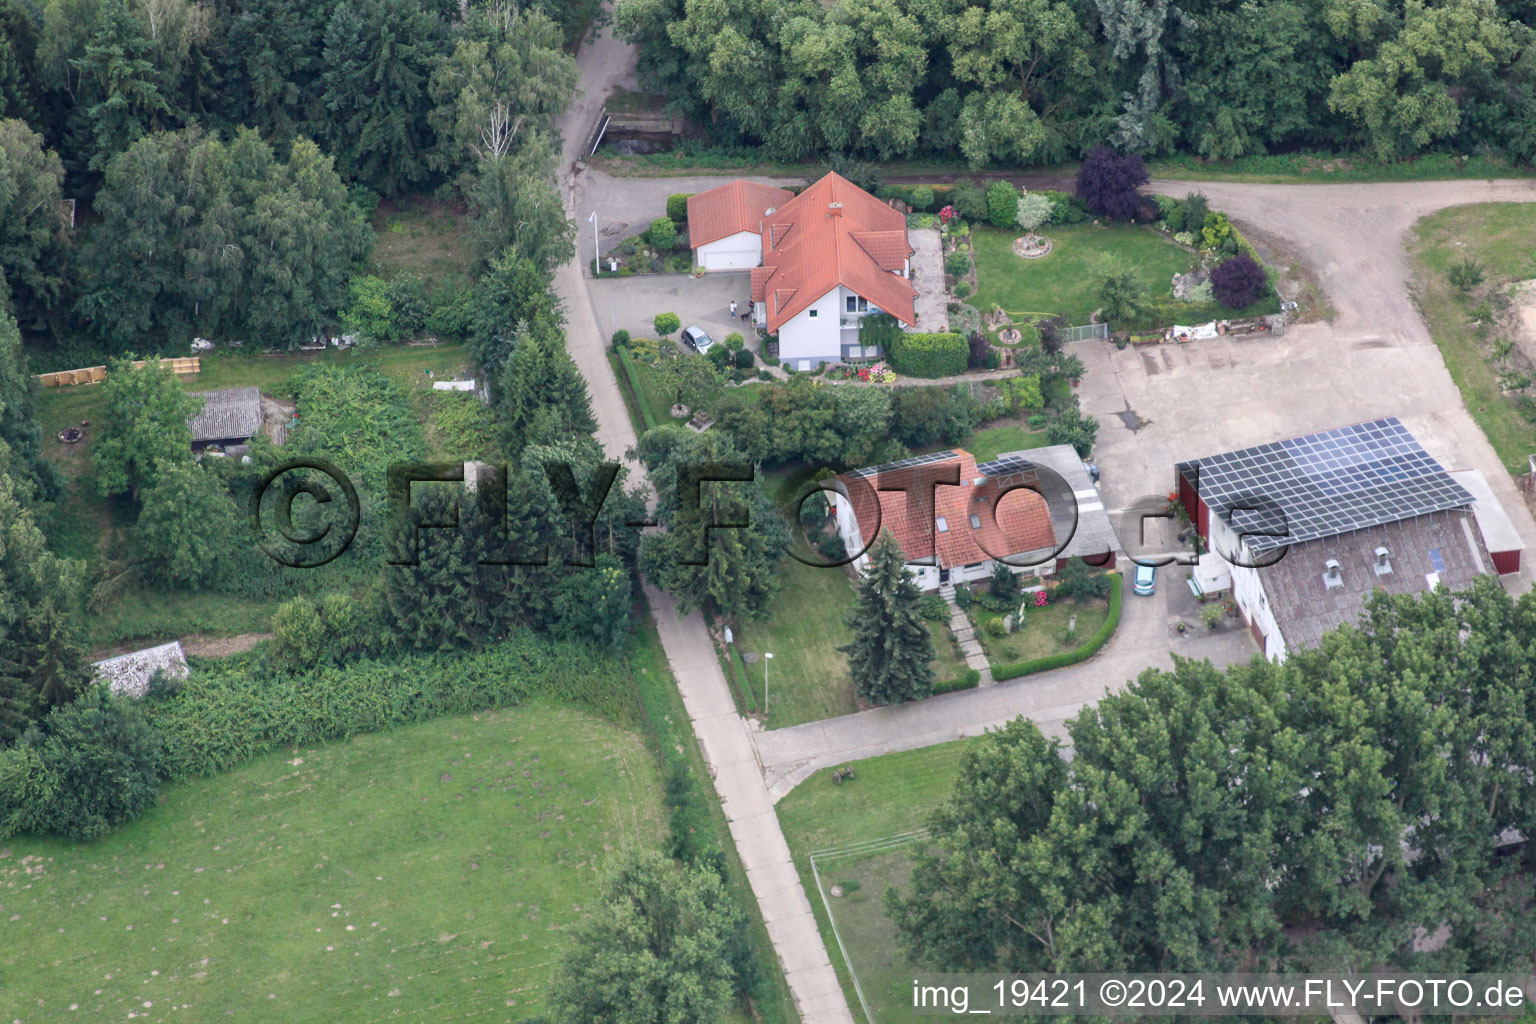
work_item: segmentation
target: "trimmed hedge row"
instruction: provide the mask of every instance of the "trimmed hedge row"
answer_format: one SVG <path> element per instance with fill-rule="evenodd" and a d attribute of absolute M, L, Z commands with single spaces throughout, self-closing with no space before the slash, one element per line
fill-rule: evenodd
<path fill-rule="evenodd" d="M 642 399 L 642 391 L 638 382 L 631 355 L 624 345 L 615 346 L 616 357 L 621 367 L 632 398 L 641 418 L 646 430 L 654 429 L 658 425 L 647 403 Z"/>
<path fill-rule="evenodd" d="M 1119 573 L 1109 573 L 1112 583 L 1109 595 L 1108 613 L 1104 622 L 1086 642 L 1073 650 L 1006 665 L 992 664 L 992 672 L 995 680 L 1000 681 L 1067 666 L 1084 661 L 1104 646 L 1117 627 L 1121 611 L 1122 600 L 1121 579 Z"/>
<path fill-rule="evenodd" d="M 933 685 L 932 693 L 936 695 L 978 687 L 980 676 L 979 670 L 968 668 L 952 679 L 937 682 Z"/>
<path fill-rule="evenodd" d="M 456 714 L 513 705 L 534 697 L 548 697 L 582 706 L 625 724 L 633 722 L 636 710 L 622 663 L 577 645 L 565 644 L 520 631 L 497 645 L 477 651 L 356 662 L 343 667 L 291 675 L 260 671 L 250 659 L 194 671 L 177 695 L 141 701 L 146 720 L 161 733 L 164 745 L 163 776 L 173 780 L 222 773 L 272 749 L 349 737 Z"/>
<path fill-rule="evenodd" d="M 968 367 L 969 346 L 965 337 L 957 332 L 939 333 L 904 333 L 892 343 L 888 356 L 892 367 L 899 373 L 916 377 L 935 378 L 963 374 Z"/>

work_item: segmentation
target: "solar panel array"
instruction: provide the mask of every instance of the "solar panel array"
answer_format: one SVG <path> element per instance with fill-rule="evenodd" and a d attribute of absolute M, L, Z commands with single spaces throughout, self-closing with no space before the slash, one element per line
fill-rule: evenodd
<path fill-rule="evenodd" d="M 1036 464 L 1018 456 L 1006 456 L 984 463 L 978 464 L 977 468 L 984 476 L 995 477 L 1013 473 L 1026 473 L 1034 471 Z"/>
<path fill-rule="evenodd" d="M 897 470 L 911 468 L 923 465 L 954 460 L 958 458 L 957 452 L 952 449 L 925 455 L 912 457 L 873 467 L 867 467 L 852 471 L 846 475 L 856 478 L 871 477 Z"/>
<path fill-rule="evenodd" d="M 1281 537 L 1248 536 L 1247 544 L 1258 555 L 1284 546 L 1470 505 L 1474 499 L 1424 449 L 1397 418 L 1391 417 L 1262 445 L 1179 464 L 1178 473 L 1193 481 L 1193 467 L 1199 466 L 1198 493 L 1209 509 L 1243 532 L 1283 533 Z"/>

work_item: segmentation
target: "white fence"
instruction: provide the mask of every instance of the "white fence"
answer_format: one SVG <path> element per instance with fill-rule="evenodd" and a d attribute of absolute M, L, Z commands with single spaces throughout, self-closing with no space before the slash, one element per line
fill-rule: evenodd
<path fill-rule="evenodd" d="M 1063 328 L 1068 343 L 1086 340 L 1103 340 L 1108 338 L 1109 334 L 1107 322 Z"/>

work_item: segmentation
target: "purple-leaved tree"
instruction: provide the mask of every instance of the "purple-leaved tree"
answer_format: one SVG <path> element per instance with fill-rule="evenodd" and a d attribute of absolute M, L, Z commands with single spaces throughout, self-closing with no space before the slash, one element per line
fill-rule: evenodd
<path fill-rule="evenodd" d="M 1076 180 L 1076 193 L 1093 213 L 1115 220 L 1130 220 L 1136 216 L 1142 202 L 1137 189 L 1148 182 L 1149 176 L 1142 158 L 1133 154 L 1121 156 L 1108 146 L 1098 146 L 1089 152 L 1082 162 Z"/>
<path fill-rule="evenodd" d="M 1246 254 L 1238 254 L 1227 259 L 1213 269 L 1210 278 L 1213 294 L 1218 301 L 1230 308 L 1241 308 L 1253 303 L 1267 282 L 1262 265 Z"/>

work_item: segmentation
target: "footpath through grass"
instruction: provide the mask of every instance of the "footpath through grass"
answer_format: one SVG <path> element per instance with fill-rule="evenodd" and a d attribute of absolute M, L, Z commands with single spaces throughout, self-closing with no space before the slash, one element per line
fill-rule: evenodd
<path fill-rule="evenodd" d="M 971 304 L 985 313 L 998 306 L 1012 314 L 1063 314 L 1072 325 L 1087 324 L 1090 316 L 1101 304 L 1097 294 L 1104 275 L 1099 265 L 1105 256 L 1116 255 L 1127 261 L 1154 298 L 1171 296 L 1171 275 L 1189 270 L 1194 258 L 1190 252 L 1149 227 L 1117 224 L 1097 227 L 1091 225 L 1055 226 L 1043 230 L 1053 243 L 1052 252 L 1039 259 L 1024 259 L 1013 253 L 1012 244 L 1021 231 L 979 227 L 973 230 L 978 286 Z"/>
<path fill-rule="evenodd" d="M 10 841 L 0 858 L 0 900 L 10 920 L 0 963 L 0 1004 L 24 1020 L 170 1018 L 189 1021 L 319 1019 L 341 1024 L 385 1019 L 518 1021 L 546 1012 L 546 987 L 572 927 L 596 898 L 598 869 L 611 849 L 657 845 L 663 832 L 659 782 L 653 760 L 635 735 L 582 711 L 535 705 L 465 716 L 264 756 L 222 776 L 172 787 L 145 817 L 93 844 L 31 839 Z"/>
<path fill-rule="evenodd" d="M 855 1018 L 875 1024 L 921 1020 L 910 1013 L 911 968 L 901 956 L 894 928 L 884 911 L 883 894 L 888 885 L 905 886 L 910 873 L 911 844 L 877 844 L 873 841 L 923 829 L 930 813 L 950 791 L 968 741 L 962 741 L 855 762 L 855 779 L 835 785 L 830 770 L 819 772 L 784 798 L 777 807 L 780 822 Z M 850 960 L 872 1014 L 867 1019 L 848 967 Z M 811 869 L 811 853 L 832 850 L 817 857 L 820 888 Z M 829 904 L 836 918 L 836 934 L 825 910 Z M 871 843 L 870 850 L 845 849 L 855 843 Z M 841 897 L 829 893 L 833 884 L 842 887 Z"/>
<path fill-rule="evenodd" d="M 1536 400 L 1529 389 L 1522 395 L 1506 395 L 1501 387 L 1495 351 L 1499 338 L 1487 325 L 1489 311 L 1474 312 L 1487 296 L 1499 302 L 1510 283 L 1536 277 L 1536 204 L 1493 203 L 1451 207 L 1420 220 L 1414 229 L 1408 250 L 1413 263 L 1415 296 L 1418 306 L 1473 419 L 1478 423 L 1511 475 L 1527 472 L 1527 456 L 1536 449 Z M 1475 259 L 1485 266 L 1485 283 L 1470 294 L 1459 293 L 1448 281 L 1447 271 L 1465 258 Z M 1485 326 L 1473 326 L 1480 319 Z"/>

